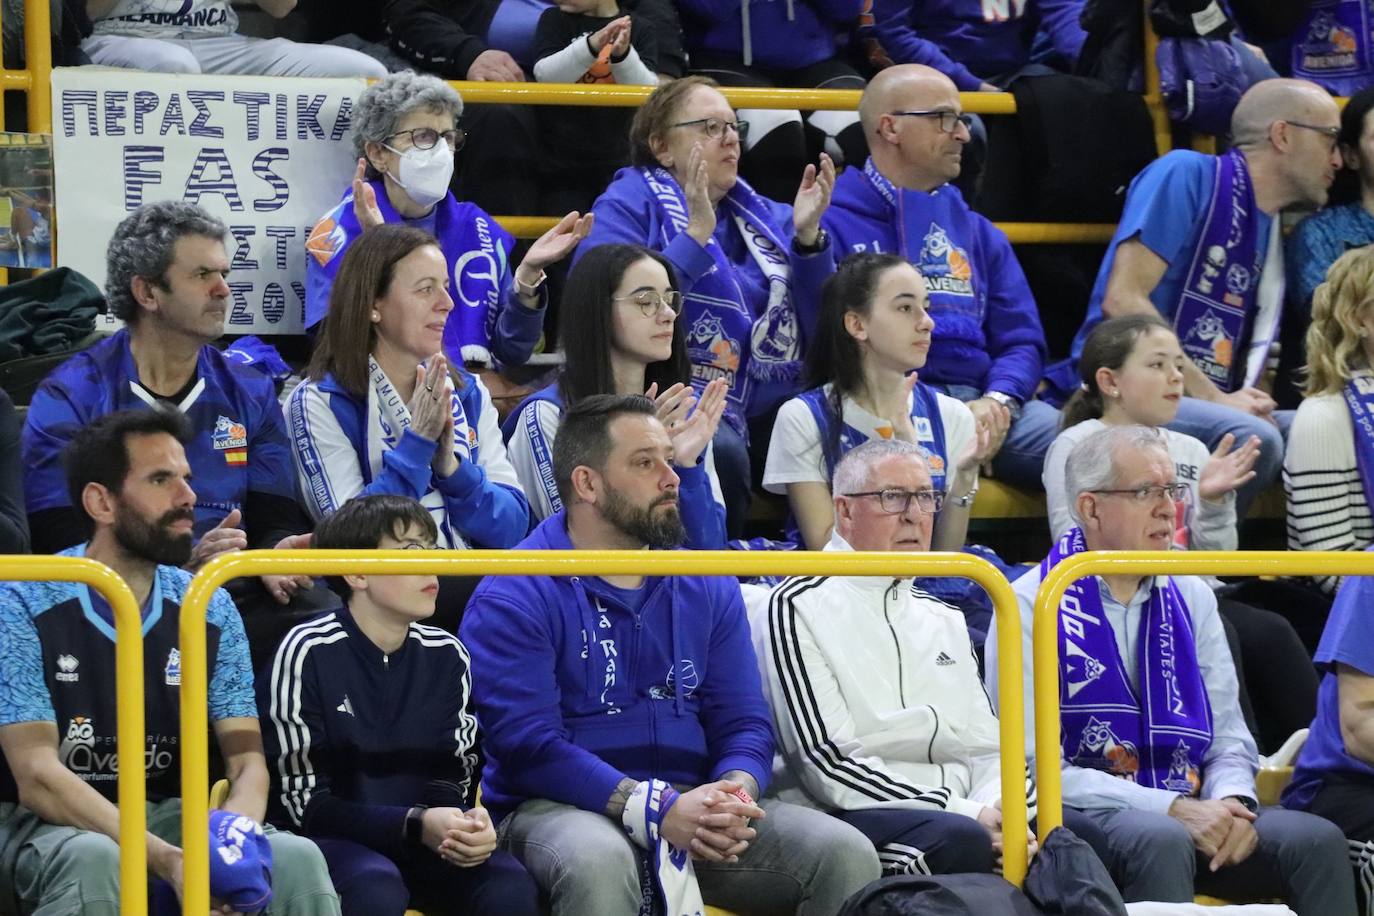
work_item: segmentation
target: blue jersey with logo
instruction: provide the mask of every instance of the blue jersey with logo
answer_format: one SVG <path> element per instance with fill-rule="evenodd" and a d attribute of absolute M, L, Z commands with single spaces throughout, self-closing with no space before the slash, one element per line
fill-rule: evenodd
<path fill-rule="evenodd" d="M 200 349 L 194 386 L 175 405 L 193 425 L 194 437 L 185 447 L 196 497 L 195 537 L 199 538 L 236 508 L 242 510 L 249 491 L 296 499 L 295 475 L 284 421 L 272 381 L 261 371 L 228 360 L 209 344 Z M 129 331 L 125 329 L 64 363 L 51 373 L 34 394 L 22 434 L 26 506 L 29 513 L 71 506 L 60 455 L 79 428 L 111 412 L 154 406 L 159 399 L 140 384 L 129 346 Z"/>
<path fill-rule="evenodd" d="M 34 722 L 54 722 L 58 728 L 59 756 L 64 765 L 111 801 L 117 802 L 115 640 L 112 612 L 100 596 L 81 584 L 60 582 L 0 582 L 0 726 Z M 148 801 L 180 796 L 180 688 L 179 613 L 191 575 L 171 566 L 158 566 L 149 597 L 142 609 L 144 654 L 145 754 Z M 211 721 L 234 717 L 257 717 L 248 645 L 241 619 L 226 591 L 216 590 L 207 611 L 208 707 Z M 17 788 L 8 762 L 0 754 L 0 802 L 18 802 Z M 84 556 L 85 544 L 61 552 L 62 556 Z"/>

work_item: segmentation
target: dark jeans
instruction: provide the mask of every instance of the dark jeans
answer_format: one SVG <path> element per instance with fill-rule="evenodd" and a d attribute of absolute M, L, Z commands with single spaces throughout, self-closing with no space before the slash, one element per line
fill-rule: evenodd
<path fill-rule="evenodd" d="M 422 909 L 430 916 L 539 916 L 538 890 L 532 878 L 510 853 L 497 849 L 485 863 L 467 869 L 448 864 L 427 849 L 416 851 L 411 858 L 398 862 L 370 848 L 346 840 L 323 838 L 314 840 L 325 856 L 332 882 L 339 895 L 343 916 L 402 916 L 411 904 Z"/>

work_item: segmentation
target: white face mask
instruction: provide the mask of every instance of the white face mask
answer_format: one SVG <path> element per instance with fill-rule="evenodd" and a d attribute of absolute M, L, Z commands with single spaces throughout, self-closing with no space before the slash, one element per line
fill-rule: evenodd
<path fill-rule="evenodd" d="M 433 147 L 427 150 L 412 148 L 402 152 L 389 146 L 385 147 L 400 156 L 399 176 L 391 176 L 417 205 L 427 208 L 434 206 L 447 195 L 454 168 L 454 154 L 446 142 L 441 139 Z"/>

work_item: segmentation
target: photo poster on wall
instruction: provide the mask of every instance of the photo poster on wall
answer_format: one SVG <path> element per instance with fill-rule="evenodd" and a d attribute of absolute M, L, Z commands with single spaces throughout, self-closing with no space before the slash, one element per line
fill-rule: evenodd
<path fill-rule="evenodd" d="M 0 268 L 48 269 L 53 266 L 53 152 L 51 135 L 0 131 Z"/>
<path fill-rule="evenodd" d="M 53 156 L 56 166 L 57 263 L 72 267 L 104 288 L 106 245 L 120 221 L 144 203 L 175 198 L 197 204 L 228 225 L 230 307 L 225 326 L 225 334 L 298 334 L 303 332 L 305 291 L 305 243 L 313 224 L 349 191 L 356 164 L 349 138 L 354 104 L 366 85 L 365 80 L 158 74 L 127 70 L 84 67 L 53 70 Z M 118 324 L 103 315 L 101 327 Z"/>

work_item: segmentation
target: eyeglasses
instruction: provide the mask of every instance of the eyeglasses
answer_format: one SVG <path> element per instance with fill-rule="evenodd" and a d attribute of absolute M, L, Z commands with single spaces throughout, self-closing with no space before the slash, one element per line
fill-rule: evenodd
<path fill-rule="evenodd" d="M 446 142 L 450 149 L 456 151 L 462 147 L 466 138 L 466 134 L 461 128 L 457 128 L 440 132 L 428 127 L 422 127 L 398 131 L 385 139 L 389 140 L 402 136 L 408 136 L 414 149 L 428 150 L 433 148 L 441 138 Z"/>
<path fill-rule="evenodd" d="M 1171 501 L 1181 501 L 1187 498 L 1189 491 L 1189 485 L 1185 483 L 1174 483 L 1165 485 L 1143 485 L 1135 488 L 1125 489 L 1109 489 L 1093 490 L 1089 492 L 1105 495 L 1122 495 L 1131 497 L 1137 504 L 1143 504 L 1158 500 L 1163 496 L 1168 496 Z"/>
<path fill-rule="evenodd" d="M 1330 148 L 1333 152 L 1337 147 L 1339 142 L 1340 128 L 1333 126 L 1327 126 L 1315 125 L 1293 121 L 1285 121 L 1291 126 L 1313 131 L 1320 133 L 1326 136 L 1330 143 Z"/>
<path fill-rule="evenodd" d="M 652 290 L 645 290 L 626 296 L 615 296 L 611 297 L 613 301 L 629 301 L 639 308 L 644 317 L 649 318 L 654 317 L 665 307 L 673 311 L 675 316 L 681 314 L 683 295 L 680 291 L 672 290 L 662 294 Z"/>
<path fill-rule="evenodd" d="M 748 137 L 749 121 L 739 120 L 731 122 L 712 117 L 676 123 L 668 126 L 670 128 L 700 126 L 708 138 L 718 140 L 724 136 L 727 130 L 733 130 L 742 142 Z"/>
<path fill-rule="evenodd" d="M 864 497 L 875 497 L 879 499 L 882 511 L 887 514 L 896 515 L 905 513 L 914 499 L 920 511 L 926 514 L 936 514 L 942 509 L 944 493 L 931 489 L 916 491 L 892 488 L 879 491 L 872 491 L 842 494 L 844 496 L 853 498 Z"/>
<path fill-rule="evenodd" d="M 933 118 L 939 118 L 939 129 L 947 133 L 955 133 L 959 124 L 970 130 L 974 119 L 969 115 L 945 109 L 937 110 L 917 110 L 888 112 L 892 117 L 903 116 Z"/>

